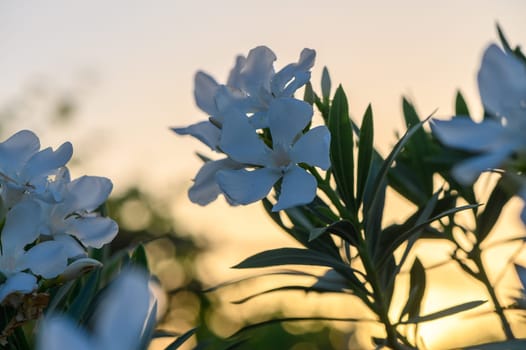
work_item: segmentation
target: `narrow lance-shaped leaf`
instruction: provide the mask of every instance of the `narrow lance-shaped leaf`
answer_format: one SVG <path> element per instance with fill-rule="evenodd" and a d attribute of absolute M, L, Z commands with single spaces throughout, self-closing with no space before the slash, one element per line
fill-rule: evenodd
<path fill-rule="evenodd" d="M 365 189 L 367 180 L 371 166 L 373 151 L 374 128 L 373 121 L 373 114 L 371 105 L 369 104 L 363 118 L 360 130 L 358 158 L 357 180 L 356 199 L 356 204 L 358 208 L 360 207 Z"/>
<path fill-rule="evenodd" d="M 100 284 L 101 274 L 101 270 L 97 269 L 86 276 L 87 280 L 83 285 L 80 293 L 76 297 L 71 305 L 68 310 L 68 314 L 74 319 L 79 321 L 84 320 L 86 316 L 86 312 L 89 310 L 91 302 L 93 301 L 97 293 Z"/>
<path fill-rule="evenodd" d="M 410 271 L 410 288 L 408 297 L 407 301 L 401 313 L 400 320 L 407 314 L 409 319 L 414 319 L 419 316 L 421 308 L 423 298 L 425 293 L 426 283 L 426 278 L 425 269 L 420 260 L 416 258 L 412 267 Z"/>
<path fill-rule="evenodd" d="M 426 133 L 423 128 L 418 128 L 414 133 L 410 140 L 407 142 L 406 149 L 410 158 L 410 163 L 412 170 L 416 173 L 421 189 L 425 196 L 430 197 L 433 192 L 433 174 L 425 163 L 425 159 L 430 153 L 431 146 Z M 407 99 L 403 98 L 403 114 L 408 129 L 420 123 L 420 119 L 414 107 Z"/>
<path fill-rule="evenodd" d="M 331 139 L 330 152 L 332 167 L 338 191 L 349 211 L 355 216 L 356 209 L 354 197 L 354 177 L 353 132 L 349 116 L 347 98 L 341 84 L 337 89 L 330 109 L 328 126 L 331 133 Z"/>
<path fill-rule="evenodd" d="M 455 101 L 455 114 L 458 116 L 470 116 L 470 113 L 466 102 L 461 92 L 458 90 L 456 96 Z"/>
<path fill-rule="evenodd" d="M 364 286 L 355 275 L 356 271 L 341 261 L 337 260 L 332 256 L 316 251 L 308 249 L 292 248 L 280 248 L 278 249 L 268 250 L 254 255 L 244 260 L 240 263 L 232 267 L 235 268 L 257 268 L 286 265 L 295 265 L 322 266 L 331 267 L 344 276 L 354 288 L 357 293 L 366 293 Z"/>
<path fill-rule="evenodd" d="M 424 227 L 437 220 L 444 217 L 452 215 L 460 211 L 472 209 L 479 205 L 466 205 L 447 210 L 431 218 L 420 224 L 416 225 L 410 229 L 400 234 L 393 240 L 389 246 L 385 247 L 384 251 L 379 260 L 378 266 L 382 266 L 386 259 L 405 241 L 415 234 L 419 233 Z"/>
<path fill-rule="evenodd" d="M 321 87 L 322 97 L 324 101 L 324 103 L 327 103 L 330 97 L 331 91 L 331 79 L 327 67 L 324 67 L 322 71 L 321 83 Z"/>
<path fill-rule="evenodd" d="M 410 319 L 407 321 L 401 322 L 398 324 L 410 324 L 426 322 L 442 318 L 462 312 L 472 309 L 486 303 L 485 299 L 474 301 L 468 302 L 461 304 L 448 308 L 426 315 L 421 316 Z"/>
<path fill-rule="evenodd" d="M 371 206 L 373 206 L 375 201 L 379 199 L 379 192 L 382 190 L 380 184 L 385 181 L 387 174 L 394 161 L 405 145 L 409 140 L 414 133 L 420 128 L 427 119 L 410 128 L 400 140 L 396 143 L 391 152 L 388 156 L 383 162 L 381 167 L 373 182 L 372 189 L 371 198 L 364 202 L 364 214 L 367 215 Z"/>
<path fill-rule="evenodd" d="M 497 183 L 484 207 L 484 211 L 477 217 L 477 228 L 475 233 L 479 243 L 485 240 L 498 219 L 499 218 L 505 204 L 510 200 L 513 195 L 514 191 L 509 191 L 506 187 L 505 180 L 506 182 L 506 177 L 502 177 Z"/>
<path fill-rule="evenodd" d="M 380 169 L 376 175 L 372 184 L 372 189 L 370 194 L 368 193 L 368 198 L 364 198 L 364 203 L 363 210 L 365 221 L 366 231 L 368 226 L 370 231 L 365 233 L 369 245 L 370 253 L 375 254 L 376 242 L 378 242 L 380 231 L 377 224 L 375 225 L 375 220 L 381 220 L 381 215 L 383 212 L 383 206 L 385 199 L 386 179 L 388 172 L 396 158 L 404 146 L 415 132 L 420 129 L 422 125 L 427 119 L 410 128 L 402 138 L 398 141 L 389 155 L 383 162 Z M 392 252 L 387 253 L 391 254 Z"/>
<path fill-rule="evenodd" d="M 134 250 L 131 257 L 131 261 L 135 264 L 147 270 L 148 270 L 148 263 L 146 253 L 144 246 L 145 245 L 139 244 Z"/>

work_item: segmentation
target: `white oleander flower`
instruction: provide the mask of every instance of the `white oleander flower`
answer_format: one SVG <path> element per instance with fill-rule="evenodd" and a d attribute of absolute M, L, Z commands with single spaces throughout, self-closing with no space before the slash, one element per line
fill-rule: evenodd
<path fill-rule="evenodd" d="M 242 56 L 237 57 L 235 66 L 230 73 L 226 85 L 219 85 L 214 78 L 203 72 L 198 72 L 195 77 L 195 85 L 194 94 L 197 106 L 210 116 L 210 120 L 200 122 L 184 128 L 172 128 L 178 135 L 190 135 L 198 139 L 213 150 L 219 151 L 218 147 L 221 133 L 220 129 L 224 119 L 233 111 L 240 111 L 249 116 L 252 124 L 256 129 L 268 127 L 267 112 L 272 101 L 277 98 L 292 97 L 296 90 L 300 88 L 310 80 L 310 70 L 314 64 L 315 56 L 315 50 L 305 49 L 301 52 L 299 62 L 289 64 L 276 73 L 273 66 L 276 56 L 267 46 L 260 46 L 251 50 L 246 59 Z"/>
<path fill-rule="evenodd" d="M 91 331 L 79 327 L 75 320 L 70 319 L 63 315 L 49 315 L 41 321 L 36 348 L 40 350 L 60 350 L 64 349 L 87 350 L 139 350 L 146 322 L 151 317 L 155 317 L 151 305 L 152 296 L 148 285 L 149 281 L 147 274 L 142 271 L 131 269 L 127 269 L 122 272 L 110 285 L 107 291 L 103 296 L 95 311 Z"/>
<path fill-rule="evenodd" d="M 521 171 L 526 170 L 525 160 L 526 156 L 526 64 L 510 53 L 505 53 L 497 46 L 493 44 L 485 51 L 478 75 L 478 82 L 481 99 L 486 111 L 491 114 L 494 118 L 486 118 L 483 122 L 477 123 L 466 117 L 456 117 L 448 121 L 433 120 L 432 130 L 441 142 L 450 147 L 466 150 L 478 154 L 455 166 L 452 170 L 452 174 L 460 183 L 468 185 L 474 182 L 482 172 L 498 168 L 509 168 Z"/>
<path fill-rule="evenodd" d="M 113 186 L 108 178 L 93 176 L 83 176 L 70 182 L 69 172 L 65 169 L 55 181 L 55 191 L 60 199 L 58 203 L 49 203 L 45 202 L 41 204 L 44 210 L 44 218 L 42 226 L 42 234 L 53 236 L 55 239 L 59 239 L 62 243 L 71 247 L 70 251 L 74 251 L 74 241 L 67 236 L 60 238 L 65 235 L 73 236 L 86 247 L 100 248 L 114 239 L 118 232 L 118 224 L 113 220 L 94 211 L 107 200 Z"/>
<path fill-rule="evenodd" d="M 219 186 L 224 193 L 232 202 L 240 204 L 247 204 L 260 200 L 267 195 L 278 180 L 282 179 L 278 202 L 273 206 L 273 212 L 311 202 L 315 196 L 317 185 L 316 179 L 298 164 L 302 163 L 319 167 L 325 170 L 330 166 L 329 154 L 330 134 L 325 126 L 316 127 L 303 134 L 303 130 L 310 122 L 313 112 L 310 105 L 302 101 L 290 98 L 281 98 L 273 101 L 268 110 L 269 128 L 272 139 L 272 148 L 268 147 L 250 124 L 247 118 L 241 113 L 231 115 L 224 122 L 220 145 L 221 149 L 233 160 L 240 163 L 250 165 L 254 169 L 222 170 L 217 172 L 216 179 Z"/>
<path fill-rule="evenodd" d="M 6 279 L 0 286 L 0 302 L 13 292 L 29 293 L 35 289 L 37 280 L 35 274 L 47 279 L 55 277 L 64 271 L 67 265 L 67 254 L 60 242 L 50 241 L 38 242 L 26 251 L 25 247 L 36 242 L 39 235 L 41 209 L 37 202 L 30 200 L 25 200 L 15 205 L 7 214 L 5 224 L 2 230 L 0 239 L 2 247 L 0 258 L 0 271 Z"/>
<path fill-rule="evenodd" d="M 37 136 L 33 132 L 26 130 L 22 130 L 13 135 L 5 141 L 0 144 L 0 196 L 6 208 L 10 208 L 25 197 L 32 195 L 49 200 L 53 200 L 53 193 L 47 190 L 56 173 L 68 162 L 72 155 L 72 146 L 69 142 L 63 143 L 55 152 L 50 148 L 40 150 L 40 142 Z"/>

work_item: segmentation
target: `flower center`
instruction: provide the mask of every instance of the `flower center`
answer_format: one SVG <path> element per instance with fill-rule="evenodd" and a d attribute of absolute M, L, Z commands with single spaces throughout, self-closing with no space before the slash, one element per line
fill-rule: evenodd
<path fill-rule="evenodd" d="M 290 147 L 285 146 L 280 144 L 275 144 L 273 149 L 272 156 L 272 160 L 275 166 L 282 169 L 283 170 L 289 166 L 291 162 L 290 156 L 289 153 Z"/>

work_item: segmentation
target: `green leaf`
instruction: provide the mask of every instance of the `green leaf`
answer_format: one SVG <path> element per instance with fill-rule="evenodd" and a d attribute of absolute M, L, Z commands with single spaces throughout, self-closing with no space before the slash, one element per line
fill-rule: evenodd
<path fill-rule="evenodd" d="M 324 101 L 328 101 L 330 97 L 331 93 L 331 80 L 327 67 L 324 67 L 322 71 L 321 83 L 321 87 L 322 97 Z"/>
<path fill-rule="evenodd" d="M 410 288 L 408 297 L 405 305 L 401 313 L 400 320 L 407 314 L 409 319 L 414 319 L 418 317 L 420 313 L 423 298 L 425 293 L 426 283 L 426 278 L 425 269 L 420 260 L 416 258 L 412 267 L 410 271 Z"/>
<path fill-rule="evenodd" d="M 165 350 L 173 350 L 177 349 L 182 345 L 197 331 L 197 327 L 191 329 L 180 336 L 173 342 L 166 347 Z"/>
<path fill-rule="evenodd" d="M 433 192 L 433 173 L 425 163 L 426 159 L 431 153 L 431 145 L 428 136 L 423 128 L 417 128 L 414 133 L 414 134 L 406 144 L 405 151 L 408 157 L 408 165 L 415 174 L 418 180 L 417 184 L 419 185 L 421 191 L 429 198 Z M 403 98 L 403 113 L 407 128 L 409 129 L 421 123 L 418 115 L 414 107 L 407 99 Z M 421 205 L 422 203 L 415 203 Z"/>
<path fill-rule="evenodd" d="M 526 62 L 526 57 L 522 52 L 519 46 L 517 46 L 514 50 L 511 46 L 507 40 L 499 24 L 496 24 L 497 32 L 500 40 L 506 52 L 514 54 L 517 58 L 521 59 L 525 64 Z"/>
<path fill-rule="evenodd" d="M 247 302 L 257 297 L 277 292 L 288 291 L 303 291 L 306 293 L 312 292 L 317 293 L 342 293 L 340 289 L 327 288 L 320 286 L 313 286 L 291 285 L 287 285 L 285 286 L 277 287 L 255 293 L 241 299 L 236 300 L 231 302 L 232 304 L 239 305 Z"/>
<path fill-rule="evenodd" d="M 363 118 L 360 130 L 358 156 L 357 182 L 356 197 L 356 204 L 358 208 L 360 207 L 365 189 L 371 166 L 374 148 L 373 143 L 374 135 L 373 114 L 371 105 L 369 104 Z"/>
<path fill-rule="evenodd" d="M 460 211 L 472 209 L 479 205 L 466 205 L 447 210 L 425 221 L 420 224 L 417 224 L 408 230 L 399 234 L 386 246 L 382 248 L 382 254 L 378 260 L 379 261 L 378 266 L 382 266 L 390 255 L 405 241 L 410 238 L 414 235 L 419 234 L 421 230 L 431 223 L 441 218 L 452 215 Z"/>
<path fill-rule="evenodd" d="M 101 269 L 98 269 L 91 272 L 87 275 L 87 280 L 82 286 L 80 293 L 76 296 L 73 302 L 67 312 L 74 320 L 80 321 L 84 319 L 86 312 L 90 309 L 91 303 L 97 294 L 100 283 L 101 275 Z"/>
<path fill-rule="evenodd" d="M 426 322 L 446 317 L 458 313 L 472 309 L 486 303 L 485 299 L 474 301 L 468 302 L 451 307 L 423 316 L 419 316 L 400 323 L 398 324 L 412 324 Z"/>
<path fill-rule="evenodd" d="M 259 253 L 247 258 L 232 268 L 258 268 L 275 266 L 290 265 L 322 266 L 331 267 L 345 277 L 353 287 L 360 291 L 365 292 L 363 285 L 355 275 L 355 270 L 350 267 L 341 261 L 329 255 L 308 249 L 294 248 L 280 248 L 269 250 Z"/>
<path fill-rule="evenodd" d="M 314 228 L 309 231 L 309 241 L 312 241 L 316 239 L 322 235 L 327 231 L 327 227 L 322 227 L 320 228 Z"/>
<path fill-rule="evenodd" d="M 307 206 L 300 206 L 286 209 L 285 213 L 294 227 L 290 230 L 290 234 L 303 245 L 307 248 L 334 256 L 339 258 L 339 251 L 332 238 L 328 235 L 320 236 L 315 240 L 309 240 L 310 232 L 317 226 L 319 226 L 326 223 L 323 222 L 319 222 L 318 217 L 310 212 Z"/>
<path fill-rule="evenodd" d="M 353 223 L 347 220 L 342 220 L 335 222 L 326 228 L 326 231 L 339 237 L 352 246 L 357 247 L 358 243 L 361 239 L 360 235 L 360 231 L 353 225 Z"/>
<path fill-rule="evenodd" d="M 131 259 L 132 263 L 138 266 L 143 268 L 147 271 L 149 271 L 147 257 L 145 249 L 143 244 L 139 244 L 134 250 L 131 256 Z"/>
<path fill-rule="evenodd" d="M 304 94 L 303 100 L 311 105 L 313 105 L 315 101 L 315 96 L 314 92 L 312 88 L 312 84 L 309 82 L 308 81 L 305 85 Z"/>
<path fill-rule="evenodd" d="M 480 244 L 487 237 L 499 218 L 504 206 L 513 196 L 512 192 L 507 191 L 503 185 L 504 177 L 498 181 L 498 182 L 492 192 L 486 204 L 482 213 L 477 216 L 477 228 L 475 233 Z"/>
<path fill-rule="evenodd" d="M 255 279 L 262 277 L 281 275 L 286 275 L 297 276 L 319 278 L 316 274 L 300 271 L 292 270 L 283 270 L 279 271 L 276 271 L 263 273 L 242 278 L 228 281 L 203 290 L 201 291 L 204 293 L 208 293 L 216 291 L 223 288 L 241 283 L 247 281 Z"/>
<path fill-rule="evenodd" d="M 354 196 L 354 154 L 353 156 L 354 139 L 353 132 L 349 116 L 347 98 L 341 84 L 337 89 L 330 109 L 328 125 L 331 135 L 330 153 L 333 173 L 335 178 L 337 189 L 343 201 L 347 206 L 348 210 L 355 216 L 356 212 L 356 208 Z"/>
<path fill-rule="evenodd" d="M 381 167 L 375 178 L 372 187 L 371 199 L 364 201 L 364 208 L 363 210 L 365 215 L 368 215 L 370 208 L 374 206 L 375 202 L 381 199 L 383 189 L 381 185 L 386 179 L 387 174 L 397 156 L 402 150 L 402 149 L 409 140 L 413 134 L 419 130 L 423 124 L 427 120 L 420 122 L 409 129 L 400 140 L 396 143 L 391 152 L 388 156 L 383 162 Z"/>
<path fill-rule="evenodd" d="M 470 116 L 470 113 L 468 107 L 462 94 L 459 90 L 457 92 L 455 100 L 455 114 L 458 116 Z"/>

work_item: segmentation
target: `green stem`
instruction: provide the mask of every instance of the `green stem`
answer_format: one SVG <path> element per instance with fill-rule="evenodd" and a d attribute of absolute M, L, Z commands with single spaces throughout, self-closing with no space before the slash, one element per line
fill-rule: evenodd
<path fill-rule="evenodd" d="M 388 314 L 389 306 L 383 293 L 373 264 L 367 252 L 365 241 L 361 241 L 358 248 L 361 259 L 365 269 L 368 281 L 371 286 L 373 294 L 375 307 L 374 310 L 377 314 L 386 331 L 386 345 L 395 350 L 401 350 L 414 349 L 407 341 L 405 338 L 401 337 L 396 328 L 391 321 Z M 400 340 L 406 344 L 407 345 L 402 344 Z"/>
<path fill-rule="evenodd" d="M 506 339 L 511 340 L 516 339 L 512 331 L 510 324 L 505 315 L 504 309 L 500 304 L 494 288 L 490 281 L 484 266 L 482 259 L 480 247 L 477 245 L 475 245 L 470 255 L 478 270 L 478 279 L 485 287 L 490 297 L 495 309 L 495 312 L 498 316 L 500 320 L 503 332 L 504 332 Z"/>

